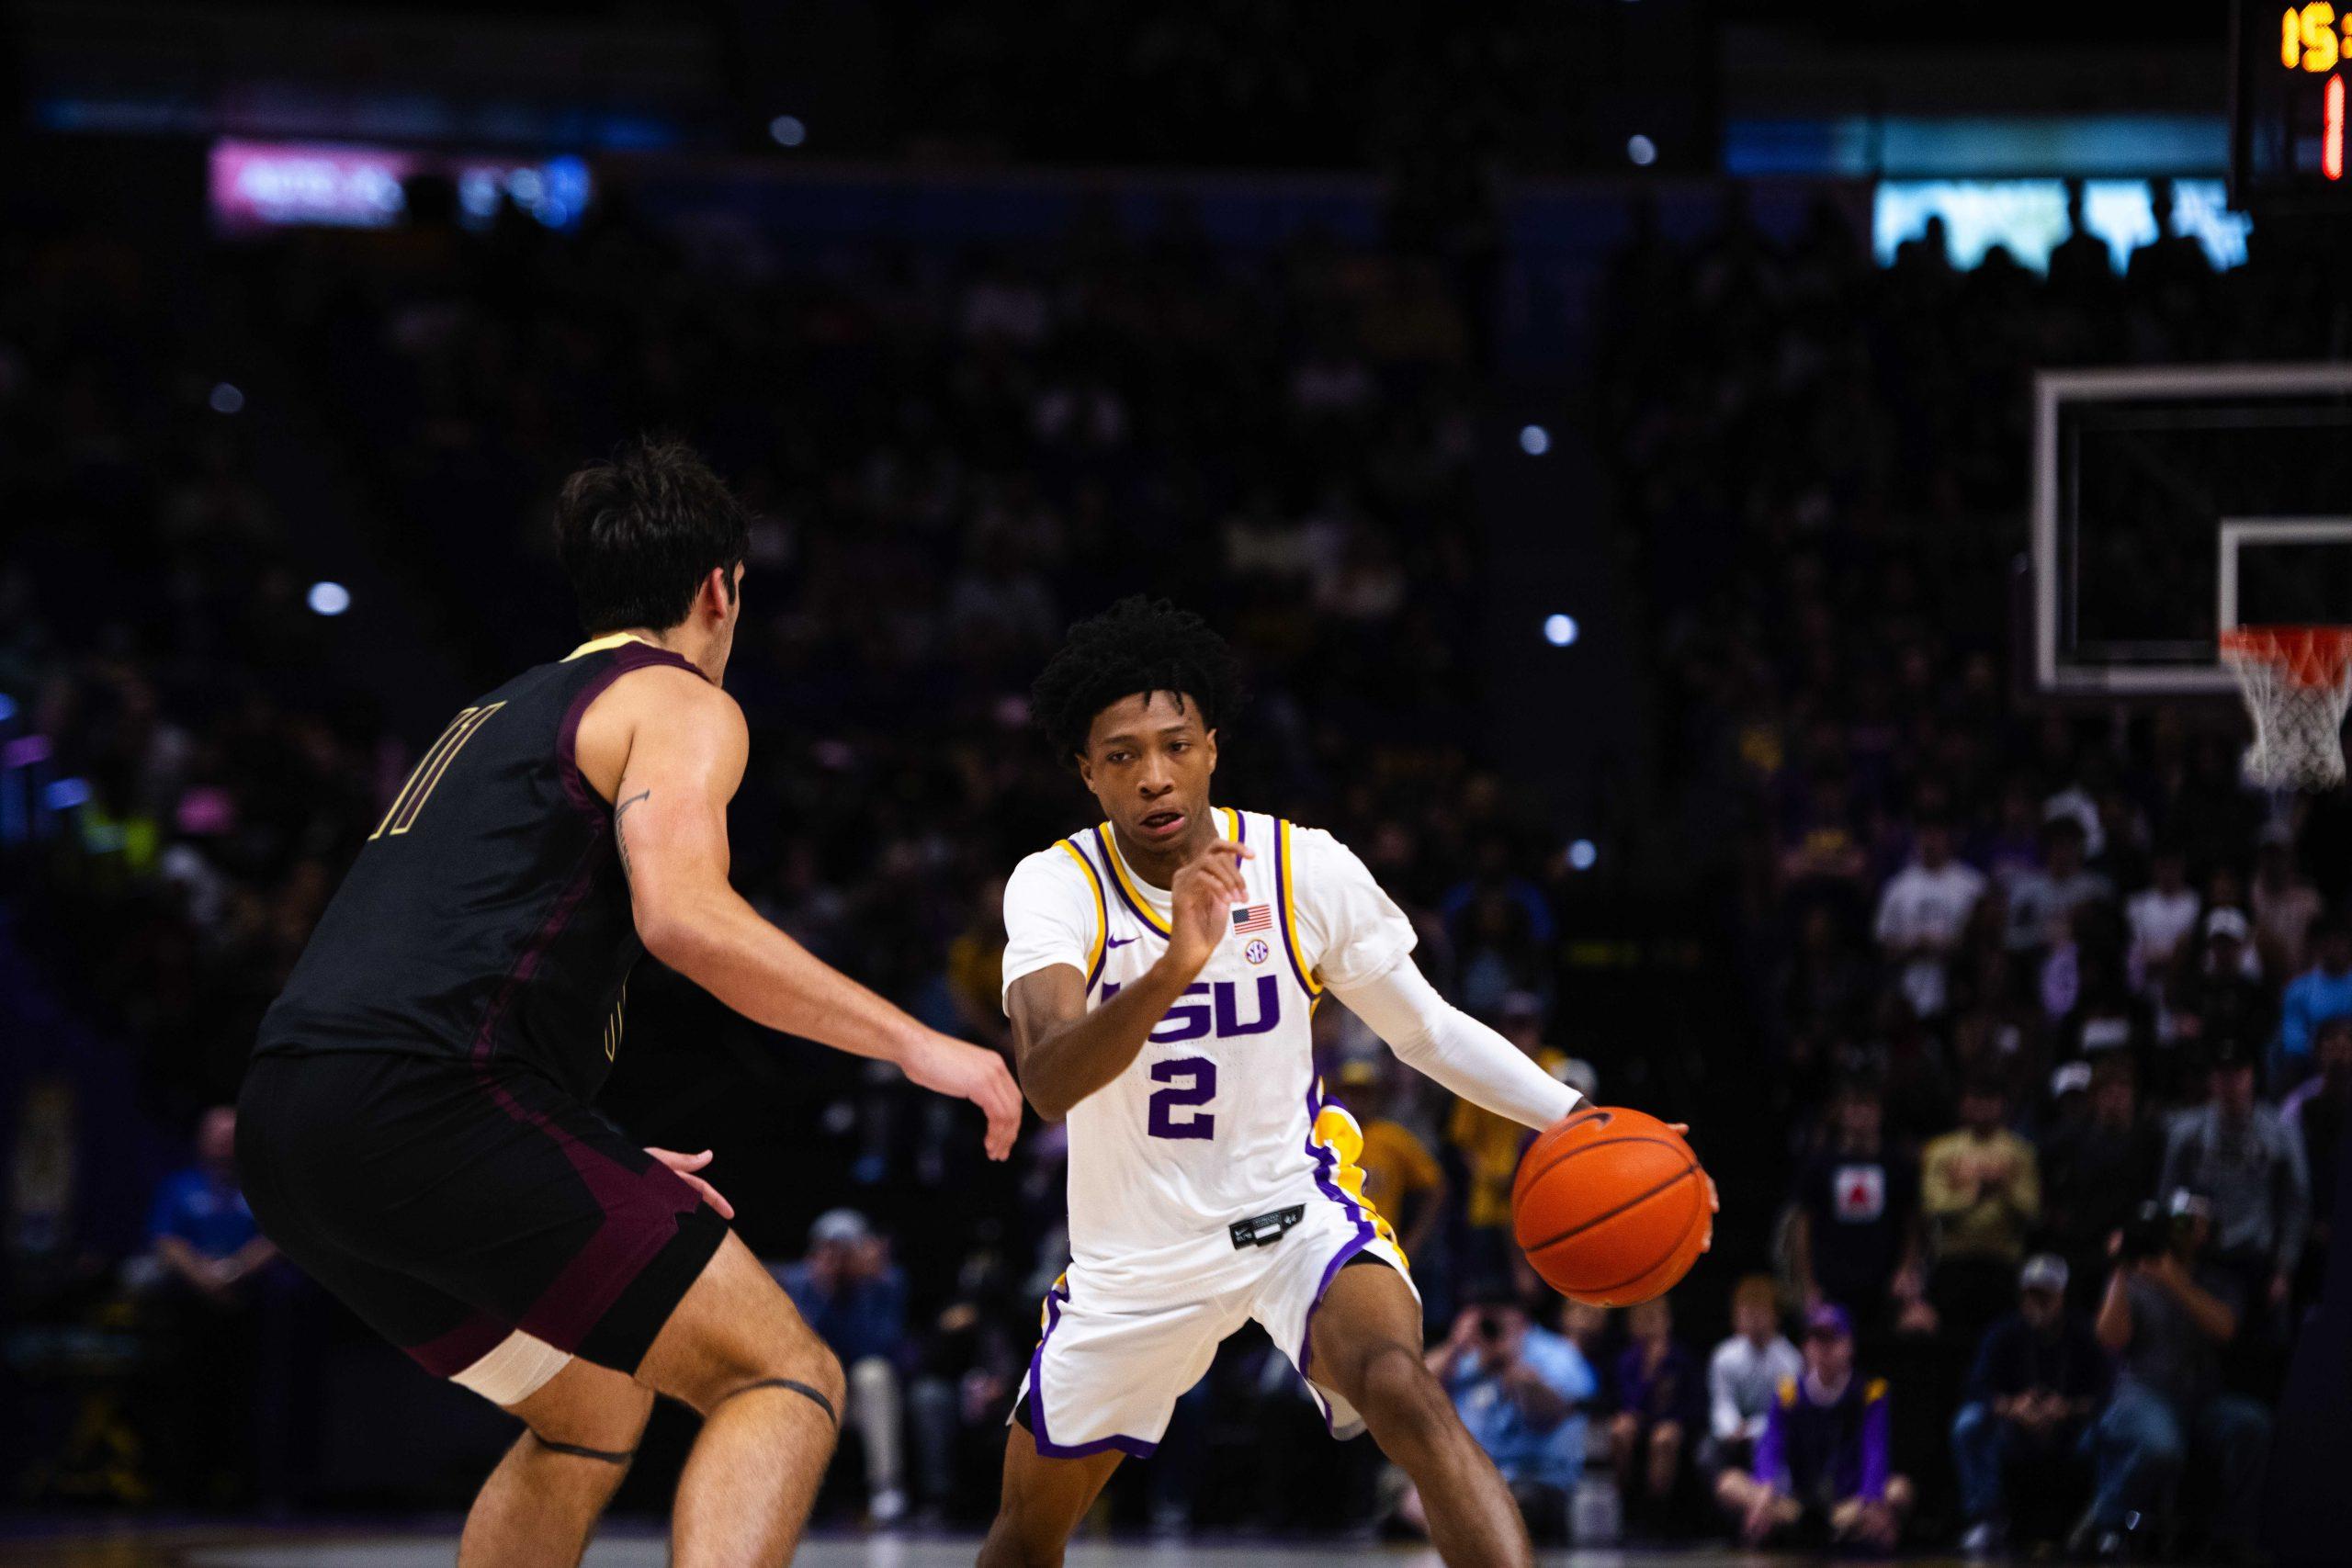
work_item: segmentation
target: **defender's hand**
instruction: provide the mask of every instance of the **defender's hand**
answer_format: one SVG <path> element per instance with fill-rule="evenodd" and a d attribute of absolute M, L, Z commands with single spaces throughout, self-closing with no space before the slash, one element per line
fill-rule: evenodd
<path fill-rule="evenodd" d="M 1254 858 L 1254 852 L 1246 846 L 1218 838 L 1211 841 L 1202 853 L 1179 870 L 1171 885 L 1172 912 L 1168 960 L 1191 976 L 1204 965 L 1229 928 L 1231 908 L 1249 897 L 1239 862 Z"/>
<path fill-rule="evenodd" d="M 986 1150 L 990 1159 L 1001 1161 L 1009 1156 L 1019 1130 L 1023 1109 L 1023 1098 L 1003 1059 L 994 1052 L 924 1030 L 899 1064 L 909 1079 L 923 1089 L 974 1102 L 987 1117 Z"/>
<path fill-rule="evenodd" d="M 725 1219 L 732 1221 L 736 1214 L 730 1203 L 712 1186 L 695 1173 L 708 1166 L 714 1157 L 710 1149 L 690 1156 L 664 1149 L 649 1147 L 645 1152 L 679 1176 Z"/>

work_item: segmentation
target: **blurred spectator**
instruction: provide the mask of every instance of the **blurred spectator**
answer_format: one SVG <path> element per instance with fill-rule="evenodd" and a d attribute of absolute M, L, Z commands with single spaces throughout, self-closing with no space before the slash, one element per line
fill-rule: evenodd
<path fill-rule="evenodd" d="M 2079 1282 L 2091 1289 L 2106 1262 L 2109 1241 L 2155 1188 L 2165 1154 L 2165 1136 L 2141 1111 L 2132 1066 L 2127 1055 L 2110 1055 L 2089 1066 L 2088 1116 L 2082 1122 L 2052 1130 L 2039 1156 L 2043 1173 L 2044 1234 Z"/>
<path fill-rule="evenodd" d="M 1363 1173 L 1363 1198 L 1392 1224 L 1408 1258 L 1421 1256 L 1444 1217 L 1449 1185 L 1441 1164 L 1416 1133 L 1386 1113 L 1392 1091 L 1387 1068 L 1375 1060 L 1355 1059 L 1342 1065 L 1338 1075 L 1343 1099 L 1363 1127 L 1363 1148 L 1357 1163 Z"/>
<path fill-rule="evenodd" d="M 2250 1550 L 2270 1420 L 2260 1405 L 2222 1387 L 2222 1350 L 2238 1333 L 2240 1320 L 2202 1260 L 2211 1224 L 2201 1201 L 2180 1192 L 2171 1202 L 2147 1202 L 2126 1228 L 2095 1325 L 2098 1340 L 2119 1361 L 2115 1391 L 2092 1432 L 2097 1493 L 2069 1542 L 2074 1553 L 2112 1557 L 2151 1545 L 2155 1532 L 2132 1539 L 2134 1521 L 2154 1522 L 2171 1517 L 2174 1489 L 2193 1454 L 2199 1477 L 2210 1477 L 2214 1502 L 2211 1535 L 2222 1551 Z"/>
<path fill-rule="evenodd" d="M 1611 1456 L 1626 1523 L 1646 1533 L 1679 1533 L 1675 1506 L 1697 1435 L 1705 1429 L 1708 1395 L 1697 1359 L 1672 1333 L 1672 1314 L 1668 1297 L 1660 1297 L 1627 1309 L 1629 1343 L 1618 1359 L 1611 1393 L 1617 1409 L 1611 1419 Z"/>
<path fill-rule="evenodd" d="M 197 1129 L 194 1165 L 164 1179 L 152 1206 L 147 1233 L 158 1280 L 155 1403 L 146 1425 L 161 1495 L 178 1505 L 214 1506 L 249 1501 L 254 1475 L 256 1422 L 254 1392 L 261 1363 L 261 1282 L 277 1250 L 260 1233 L 235 1179 L 235 1111 L 220 1105 L 204 1111 Z"/>
<path fill-rule="evenodd" d="M 1953 858 L 1951 826 L 1939 818 L 1924 818 L 1917 823 L 1915 857 L 1887 883 L 1880 900 L 1875 923 L 1875 936 L 1889 962 L 1899 967 L 1903 993 L 1916 1013 L 1924 1019 L 1938 1016 L 1947 1008 L 1948 969 L 1985 885 L 1985 877 L 1974 868 Z"/>
<path fill-rule="evenodd" d="M 2008 900 L 2007 944 L 2014 950 L 2032 950 L 2064 940 L 2067 923 L 2078 909 L 2113 897 L 2112 885 L 2102 874 L 2085 868 L 2086 832 L 2081 819 L 2064 811 L 2046 816 L 2041 830 L 2042 867 L 2023 872 L 2012 880 Z"/>
<path fill-rule="evenodd" d="M 2335 1211 L 2346 1111 L 2352 1109 L 2352 1018 L 2336 1018 L 2321 1024 L 2315 1032 L 2314 1057 L 2317 1070 L 2290 1094 L 2279 1111 L 2282 1122 L 2301 1142 L 2310 1190 L 2310 1236 L 2307 1246 L 2307 1272 L 2314 1275 L 2325 1255 L 2336 1217 Z"/>
<path fill-rule="evenodd" d="M 204 1112 L 196 1136 L 196 1164 L 165 1179 L 157 1190 L 148 1224 L 149 1246 L 168 1280 L 197 1298 L 221 1310 L 234 1310 L 251 1300 L 246 1281 L 276 1256 L 275 1247 L 261 1235 L 237 1182 L 235 1169 L 235 1111 L 232 1106 L 217 1106 Z"/>
<path fill-rule="evenodd" d="M 2312 926 L 2322 914 L 2324 903 L 2318 891 L 2300 874 L 2294 862 L 2294 831 L 2282 822 L 2266 825 L 2260 836 L 2249 897 L 2257 943 L 2265 968 L 2273 975 L 2299 975 L 2306 965 Z"/>
<path fill-rule="evenodd" d="M 1726 1469 L 1717 1480 L 1716 1498 L 1750 1547 L 1781 1538 L 1800 1544 L 1851 1544 L 1883 1551 L 1893 1550 L 1914 1499 L 1908 1478 L 1892 1473 L 1890 1462 L 1890 1406 L 1885 1381 L 1856 1374 L 1852 1322 L 1843 1307 L 1823 1303 L 1807 1313 L 1803 1373 L 1783 1382 L 1770 1409 L 1753 1470 Z"/>
<path fill-rule="evenodd" d="M 2177 961 L 2185 954 L 2197 924 L 2200 905 L 2199 895 L 2187 885 L 2187 857 L 2178 847 L 2165 847 L 2154 856 L 2151 886 L 2131 896 L 2125 910 L 2132 941 L 2128 953 L 2129 973 L 2135 990 L 2160 985 L 2168 977 Z"/>
<path fill-rule="evenodd" d="M 855 1210 L 835 1209 L 820 1215 L 810 1228 L 808 1254 L 803 1260 L 771 1268 L 809 1325 L 836 1354 L 848 1375 L 850 1408 L 844 1424 L 854 1428 L 863 1445 L 866 1471 L 868 1512 L 876 1523 L 892 1523 L 906 1515 L 900 1414 L 900 1370 L 908 1355 L 906 1278 L 889 1258 L 888 1244 Z"/>
<path fill-rule="evenodd" d="M 1005 1419 L 1023 1371 L 1028 1341 L 1018 1337 L 1022 1327 L 1035 1334 L 1035 1314 L 996 1251 L 983 1247 L 968 1255 L 958 1269 L 952 1292 L 922 1341 L 918 1372 L 909 1390 L 911 1467 L 920 1520 L 930 1524 L 956 1514 L 983 1514 L 993 1509 L 997 1494 Z"/>
<path fill-rule="evenodd" d="M 1961 1126 L 1929 1143 L 1923 1154 L 1921 1187 L 1932 1261 L 1928 1292 L 1939 1316 L 1963 1343 L 1976 1339 L 2005 1305 L 2028 1236 L 2041 1216 L 2041 1181 L 2035 1148 L 2005 1125 L 2007 1105 L 2006 1091 L 1991 1079 L 1978 1079 L 1964 1089 L 1960 1100 Z"/>
<path fill-rule="evenodd" d="M 1430 1369 L 1445 1386 L 1468 1430 L 1497 1465 L 1539 1543 L 1566 1544 L 1570 1504 L 1584 1462 L 1586 1408 L 1599 1389 L 1593 1371 L 1572 1341 L 1535 1325 L 1510 1291 L 1487 1286 L 1470 1291 L 1447 1338 L 1428 1354 Z M 1408 1495 L 1399 1511 L 1408 1523 L 1426 1529 L 1418 1496 Z"/>
<path fill-rule="evenodd" d="M 2161 1191 L 2192 1191 L 2209 1203 L 2213 1233 L 2204 1258 L 2209 1270 L 2229 1281 L 2224 1295 L 2244 1323 L 2258 1321 L 2284 1306 L 2299 1266 L 2310 1216 L 2310 1184 L 2301 1144 L 2270 1106 L 2256 1101 L 2253 1054 L 2243 1043 L 2226 1035 L 2208 1043 L 2209 1100 L 2204 1106 L 2183 1113 L 2172 1123 L 2160 1179 Z"/>
<path fill-rule="evenodd" d="M 2223 1033 L 2244 1038 L 2263 1038 L 2271 1032 L 2271 988 L 2264 983 L 2260 958 L 2250 942 L 2250 928 L 2243 910 L 2223 905 L 2211 909 L 2202 923 L 2203 944 L 2190 973 L 2177 977 L 2174 1043 Z"/>
<path fill-rule="evenodd" d="M 1725 1468 L 1752 1469 L 1756 1447 L 1780 1385 L 1800 1374 L 1804 1362 L 1799 1350 L 1781 1333 L 1779 1302 L 1771 1277 L 1757 1273 L 1742 1279 L 1733 1292 L 1731 1314 L 1733 1333 L 1714 1348 L 1709 1362 L 1710 1441 L 1702 1464 L 1711 1472 Z"/>
<path fill-rule="evenodd" d="M 1792 1241 L 1794 1274 L 1809 1303 L 1838 1303 L 1862 1321 L 1889 1320 L 1894 1325 L 1917 1327 L 1933 1316 L 1924 1302 L 1925 1280 L 1920 1236 L 1919 1182 L 1916 1164 L 1885 1144 L 1883 1099 L 1875 1087 L 1857 1080 L 1841 1089 L 1831 1109 L 1831 1144 L 1806 1162 L 1798 1179 Z"/>
<path fill-rule="evenodd" d="M 2352 1015 L 2352 923 L 2333 915 L 2313 928 L 2316 963 L 2287 984 L 2282 1000 L 2277 1049 L 2276 1081 L 2282 1088 L 2293 1086 L 2310 1070 L 2312 1035 L 2318 1025 L 2328 1019 Z"/>
<path fill-rule="evenodd" d="M 2006 1546 L 2012 1526 L 2011 1483 L 2032 1497 L 2050 1498 L 2073 1465 L 2085 1427 L 2108 1392 L 2106 1357 L 2086 1324 L 2067 1311 L 2068 1265 L 2053 1254 L 2030 1258 L 2018 1275 L 2018 1309 L 1990 1326 L 1978 1349 L 1964 1404 L 1954 1422 L 1951 1436 L 1966 1530 L 1962 1546 L 1972 1557 L 1991 1554 Z"/>

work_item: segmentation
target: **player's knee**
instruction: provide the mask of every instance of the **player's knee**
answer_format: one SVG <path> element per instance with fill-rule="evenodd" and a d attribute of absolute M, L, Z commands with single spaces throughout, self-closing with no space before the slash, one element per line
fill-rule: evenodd
<path fill-rule="evenodd" d="M 542 1401 L 527 1402 L 511 1411 L 521 1417 L 533 1438 L 552 1452 L 600 1461 L 613 1469 L 616 1475 L 638 1448 L 656 1397 L 651 1390 L 616 1374 L 597 1378 L 590 1390 L 551 1404 Z"/>
<path fill-rule="evenodd" d="M 778 1386 L 821 1404 L 837 1424 L 844 1413 L 849 1384 L 840 1360 L 816 1335 L 796 1318 L 758 1336 L 716 1348 L 698 1373 L 685 1380 L 683 1387 L 673 1392 L 707 1417 L 728 1400 L 763 1386 Z"/>
<path fill-rule="evenodd" d="M 1396 1433 L 1424 1429 L 1453 1418 L 1453 1406 L 1444 1391 L 1420 1358 L 1400 1345 L 1376 1347 L 1367 1357 L 1360 1377 L 1360 1409 L 1367 1423 L 1381 1432 Z"/>

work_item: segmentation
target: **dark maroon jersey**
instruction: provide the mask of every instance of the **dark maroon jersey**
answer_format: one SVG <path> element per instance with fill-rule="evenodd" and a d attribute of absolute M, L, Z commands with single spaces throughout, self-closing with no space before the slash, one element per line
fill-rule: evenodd
<path fill-rule="evenodd" d="M 529 1066 L 583 1100 L 599 1089 L 619 1048 L 628 975 L 642 953 L 616 845 L 612 808 L 580 774 L 573 752 L 578 724 L 588 705 L 622 673 L 656 664 L 695 668 L 680 656 L 634 640 L 592 645 L 564 660 L 532 669 L 460 711 L 421 759 L 352 865 L 258 1034 L 257 1055 L 367 1051 Z"/>

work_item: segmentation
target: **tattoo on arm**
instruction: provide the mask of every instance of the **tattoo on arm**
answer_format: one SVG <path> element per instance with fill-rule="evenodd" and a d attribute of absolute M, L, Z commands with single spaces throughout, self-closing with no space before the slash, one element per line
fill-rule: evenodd
<path fill-rule="evenodd" d="M 649 788 L 625 799 L 616 807 L 614 816 L 615 829 L 620 862 L 626 876 L 632 876 L 626 837 L 623 831 L 623 818 L 631 807 L 650 797 L 650 792 Z"/>

